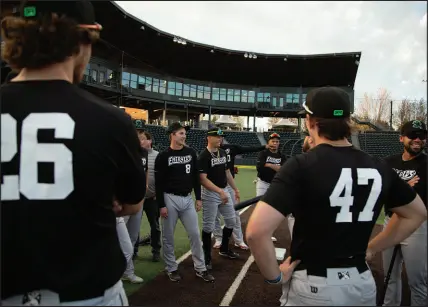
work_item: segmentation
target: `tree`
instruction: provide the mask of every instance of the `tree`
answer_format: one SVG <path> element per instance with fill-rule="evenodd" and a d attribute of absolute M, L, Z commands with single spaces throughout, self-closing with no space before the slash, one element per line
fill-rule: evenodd
<path fill-rule="evenodd" d="M 272 129 L 274 125 L 280 121 L 281 119 L 282 118 L 273 117 L 269 117 L 268 120 L 268 125 L 269 129 Z"/>
<path fill-rule="evenodd" d="M 362 101 L 357 108 L 356 114 L 360 120 L 367 121 L 377 125 L 384 126 L 384 124 L 389 122 L 390 107 L 391 97 L 389 91 L 384 88 L 380 88 L 375 96 L 364 92 L 364 97 Z"/>
<path fill-rule="evenodd" d="M 240 129 L 241 131 L 244 126 L 244 119 L 240 116 L 231 116 L 231 119 L 235 121 L 236 123 L 236 127 Z"/>
<path fill-rule="evenodd" d="M 416 119 L 425 122 L 427 117 L 427 102 L 422 98 L 418 101 L 411 101 L 407 99 L 403 99 L 398 105 L 398 107 L 394 114 L 393 120 L 396 127 L 400 128 L 405 122 Z"/>

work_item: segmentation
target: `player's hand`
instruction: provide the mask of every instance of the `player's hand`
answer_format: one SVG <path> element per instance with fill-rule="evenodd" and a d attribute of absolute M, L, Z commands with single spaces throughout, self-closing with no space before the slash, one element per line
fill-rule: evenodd
<path fill-rule="evenodd" d="M 202 206 L 202 201 L 200 200 L 196 200 L 195 205 L 197 213 L 198 212 L 201 210 Z"/>
<path fill-rule="evenodd" d="M 234 192 L 235 196 L 235 203 L 239 203 L 240 201 L 240 194 L 239 190 L 234 190 L 235 194 Z"/>
<path fill-rule="evenodd" d="M 161 217 L 166 219 L 168 216 L 168 211 L 166 207 L 162 207 L 164 208 L 160 208 L 160 215 Z"/>
<path fill-rule="evenodd" d="M 225 190 L 221 190 L 221 192 L 219 194 L 222 201 L 222 204 L 227 204 L 228 200 L 228 196 L 227 195 L 224 191 Z"/>
<path fill-rule="evenodd" d="M 375 253 L 368 248 L 366 251 L 366 255 L 365 259 L 367 262 L 371 262 L 373 259 L 375 255 Z"/>
<path fill-rule="evenodd" d="M 114 213 L 115 213 L 116 216 L 121 212 L 123 208 L 121 204 L 116 200 L 113 200 L 113 208 L 112 208 Z"/>
<path fill-rule="evenodd" d="M 293 272 L 297 266 L 301 261 L 299 260 L 294 260 L 291 264 L 291 256 L 289 256 L 279 267 L 283 275 L 283 278 L 282 283 L 284 283 L 288 282 L 291 277 Z"/>
<path fill-rule="evenodd" d="M 407 182 L 411 187 L 415 186 L 419 181 L 420 178 L 416 175 L 416 176 L 412 178 L 412 179 Z"/>

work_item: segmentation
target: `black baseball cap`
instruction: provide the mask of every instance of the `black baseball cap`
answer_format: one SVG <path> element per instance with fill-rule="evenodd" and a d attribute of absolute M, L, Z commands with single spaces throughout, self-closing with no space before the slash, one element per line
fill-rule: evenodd
<path fill-rule="evenodd" d="M 349 96 L 345 91 L 339 88 L 335 87 L 322 87 L 310 91 L 307 95 L 306 100 L 302 105 L 304 109 L 298 113 L 301 114 L 308 114 L 314 117 L 329 119 L 342 118 L 346 118 L 350 116 L 350 112 L 351 104 Z"/>
<path fill-rule="evenodd" d="M 42 15 L 48 13 L 56 13 L 59 15 L 64 15 L 71 19 L 75 20 L 79 25 L 79 27 L 89 29 L 101 31 L 103 27 L 95 21 L 95 14 L 93 6 L 91 2 L 86 0 L 76 1 L 54 1 L 27 0 L 21 1 L 20 14 L 21 17 L 27 19 L 38 19 Z"/>
<path fill-rule="evenodd" d="M 407 121 L 401 128 L 400 132 L 402 136 L 405 136 L 411 139 L 417 139 L 415 138 L 426 139 L 427 137 L 427 128 L 424 122 L 418 120 Z"/>
<path fill-rule="evenodd" d="M 272 139 L 276 139 L 280 140 L 280 135 L 278 133 L 274 132 L 270 134 L 268 138 L 268 141 Z"/>
<path fill-rule="evenodd" d="M 139 130 L 144 130 L 145 126 L 145 120 L 139 119 L 133 119 L 133 123 L 136 129 Z"/>
<path fill-rule="evenodd" d="M 214 127 L 207 130 L 207 136 L 224 136 L 224 133 L 222 129 L 221 131 L 221 129 L 217 127 Z"/>
<path fill-rule="evenodd" d="M 175 132 L 183 128 L 187 131 L 186 132 L 190 129 L 190 126 L 184 126 L 179 122 L 174 122 L 166 129 L 167 134 L 170 134 Z"/>

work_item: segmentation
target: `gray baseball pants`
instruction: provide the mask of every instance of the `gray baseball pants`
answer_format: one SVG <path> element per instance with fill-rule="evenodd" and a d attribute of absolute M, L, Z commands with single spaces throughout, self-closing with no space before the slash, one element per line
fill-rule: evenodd
<path fill-rule="evenodd" d="M 191 250 L 195 270 L 200 272 L 206 270 L 202 244 L 199 234 L 198 216 L 195 208 L 195 204 L 190 193 L 188 196 L 181 196 L 165 193 L 164 194 L 165 204 L 168 211 L 168 218 L 161 218 L 162 230 L 163 252 L 163 258 L 166 265 L 166 270 L 169 272 L 177 271 L 178 267 L 176 260 L 174 248 L 174 235 L 177 222 L 179 218 L 187 233 L 190 240 Z"/>
<path fill-rule="evenodd" d="M 134 275 L 134 268 L 132 256 L 133 256 L 134 245 L 132 245 L 126 224 L 125 219 L 121 217 L 117 218 L 116 219 L 116 224 L 118 237 L 121 248 L 122 251 L 126 259 L 126 263 L 127 263 L 126 269 L 124 273 L 125 276 L 130 277 Z"/>
<path fill-rule="evenodd" d="M 127 216 L 124 217 L 125 222 L 128 230 L 129 236 L 131 240 L 132 246 L 136 246 L 135 245 L 139 237 L 142 219 L 143 210 L 143 206 L 138 212 L 133 215 Z"/>
<path fill-rule="evenodd" d="M 400 306 L 402 294 L 402 285 L 401 281 L 402 265 L 404 261 L 407 275 L 411 296 L 411 306 L 426 306 L 427 302 L 427 222 L 424 222 L 415 232 L 401 243 L 401 247 L 398 251 L 385 296 L 384 306 Z M 388 270 L 392 256 L 394 247 L 382 252 L 383 262 L 383 267 L 385 274 Z M 385 228 L 391 218 L 385 216 L 384 226 Z"/>
<path fill-rule="evenodd" d="M 233 228 L 232 236 L 236 244 L 240 244 L 244 243 L 243 234 L 241 225 L 241 221 L 239 211 L 235 211 L 236 216 L 235 225 Z M 218 211 L 217 216 L 215 220 L 215 225 L 213 233 L 216 242 L 221 242 L 222 240 L 221 216 L 221 215 L 220 211 Z M 228 185 L 227 188 L 231 196 L 231 198 L 234 205 L 235 203 L 235 194 L 232 188 Z"/>
<path fill-rule="evenodd" d="M 355 266 L 350 268 L 335 268 L 327 269 L 327 277 L 320 277 L 307 274 L 307 270 L 295 271 L 289 281 L 283 285 L 280 301 L 281 306 L 372 306 L 376 306 L 376 285 L 372 273 L 368 270 L 360 274 Z M 339 273 L 347 272 L 347 278 L 340 278 Z"/>

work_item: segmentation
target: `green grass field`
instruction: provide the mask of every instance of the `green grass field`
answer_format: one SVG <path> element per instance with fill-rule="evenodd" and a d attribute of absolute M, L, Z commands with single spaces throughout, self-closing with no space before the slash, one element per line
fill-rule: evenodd
<path fill-rule="evenodd" d="M 138 258 L 134 261 L 135 271 L 136 275 L 142 277 L 146 281 L 142 284 L 136 285 L 124 282 L 126 293 L 130 295 L 152 279 L 165 269 L 162 261 L 157 263 L 151 261 L 151 246 L 145 246 L 140 248 Z M 255 185 L 252 181 L 256 179 L 256 172 L 254 166 L 238 166 L 239 172 L 235 179 L 241 195 L 241 201 L 255 197 Z M 177 259 L 190 250 L 190 244 L 187 235 L 181 222 L 178 222 L 175 234 L 175 254 Z M 141 235 L 144 236 L 149 233 L 150 229 L 145 213 L 143 217 L 141 229 Z M 384 216 L 383 210 L 377 222 L 381 224 L 383 223 Z M 199 218 L 199 226 L 201 227 L 201 210 L 198 214 Z"/>

